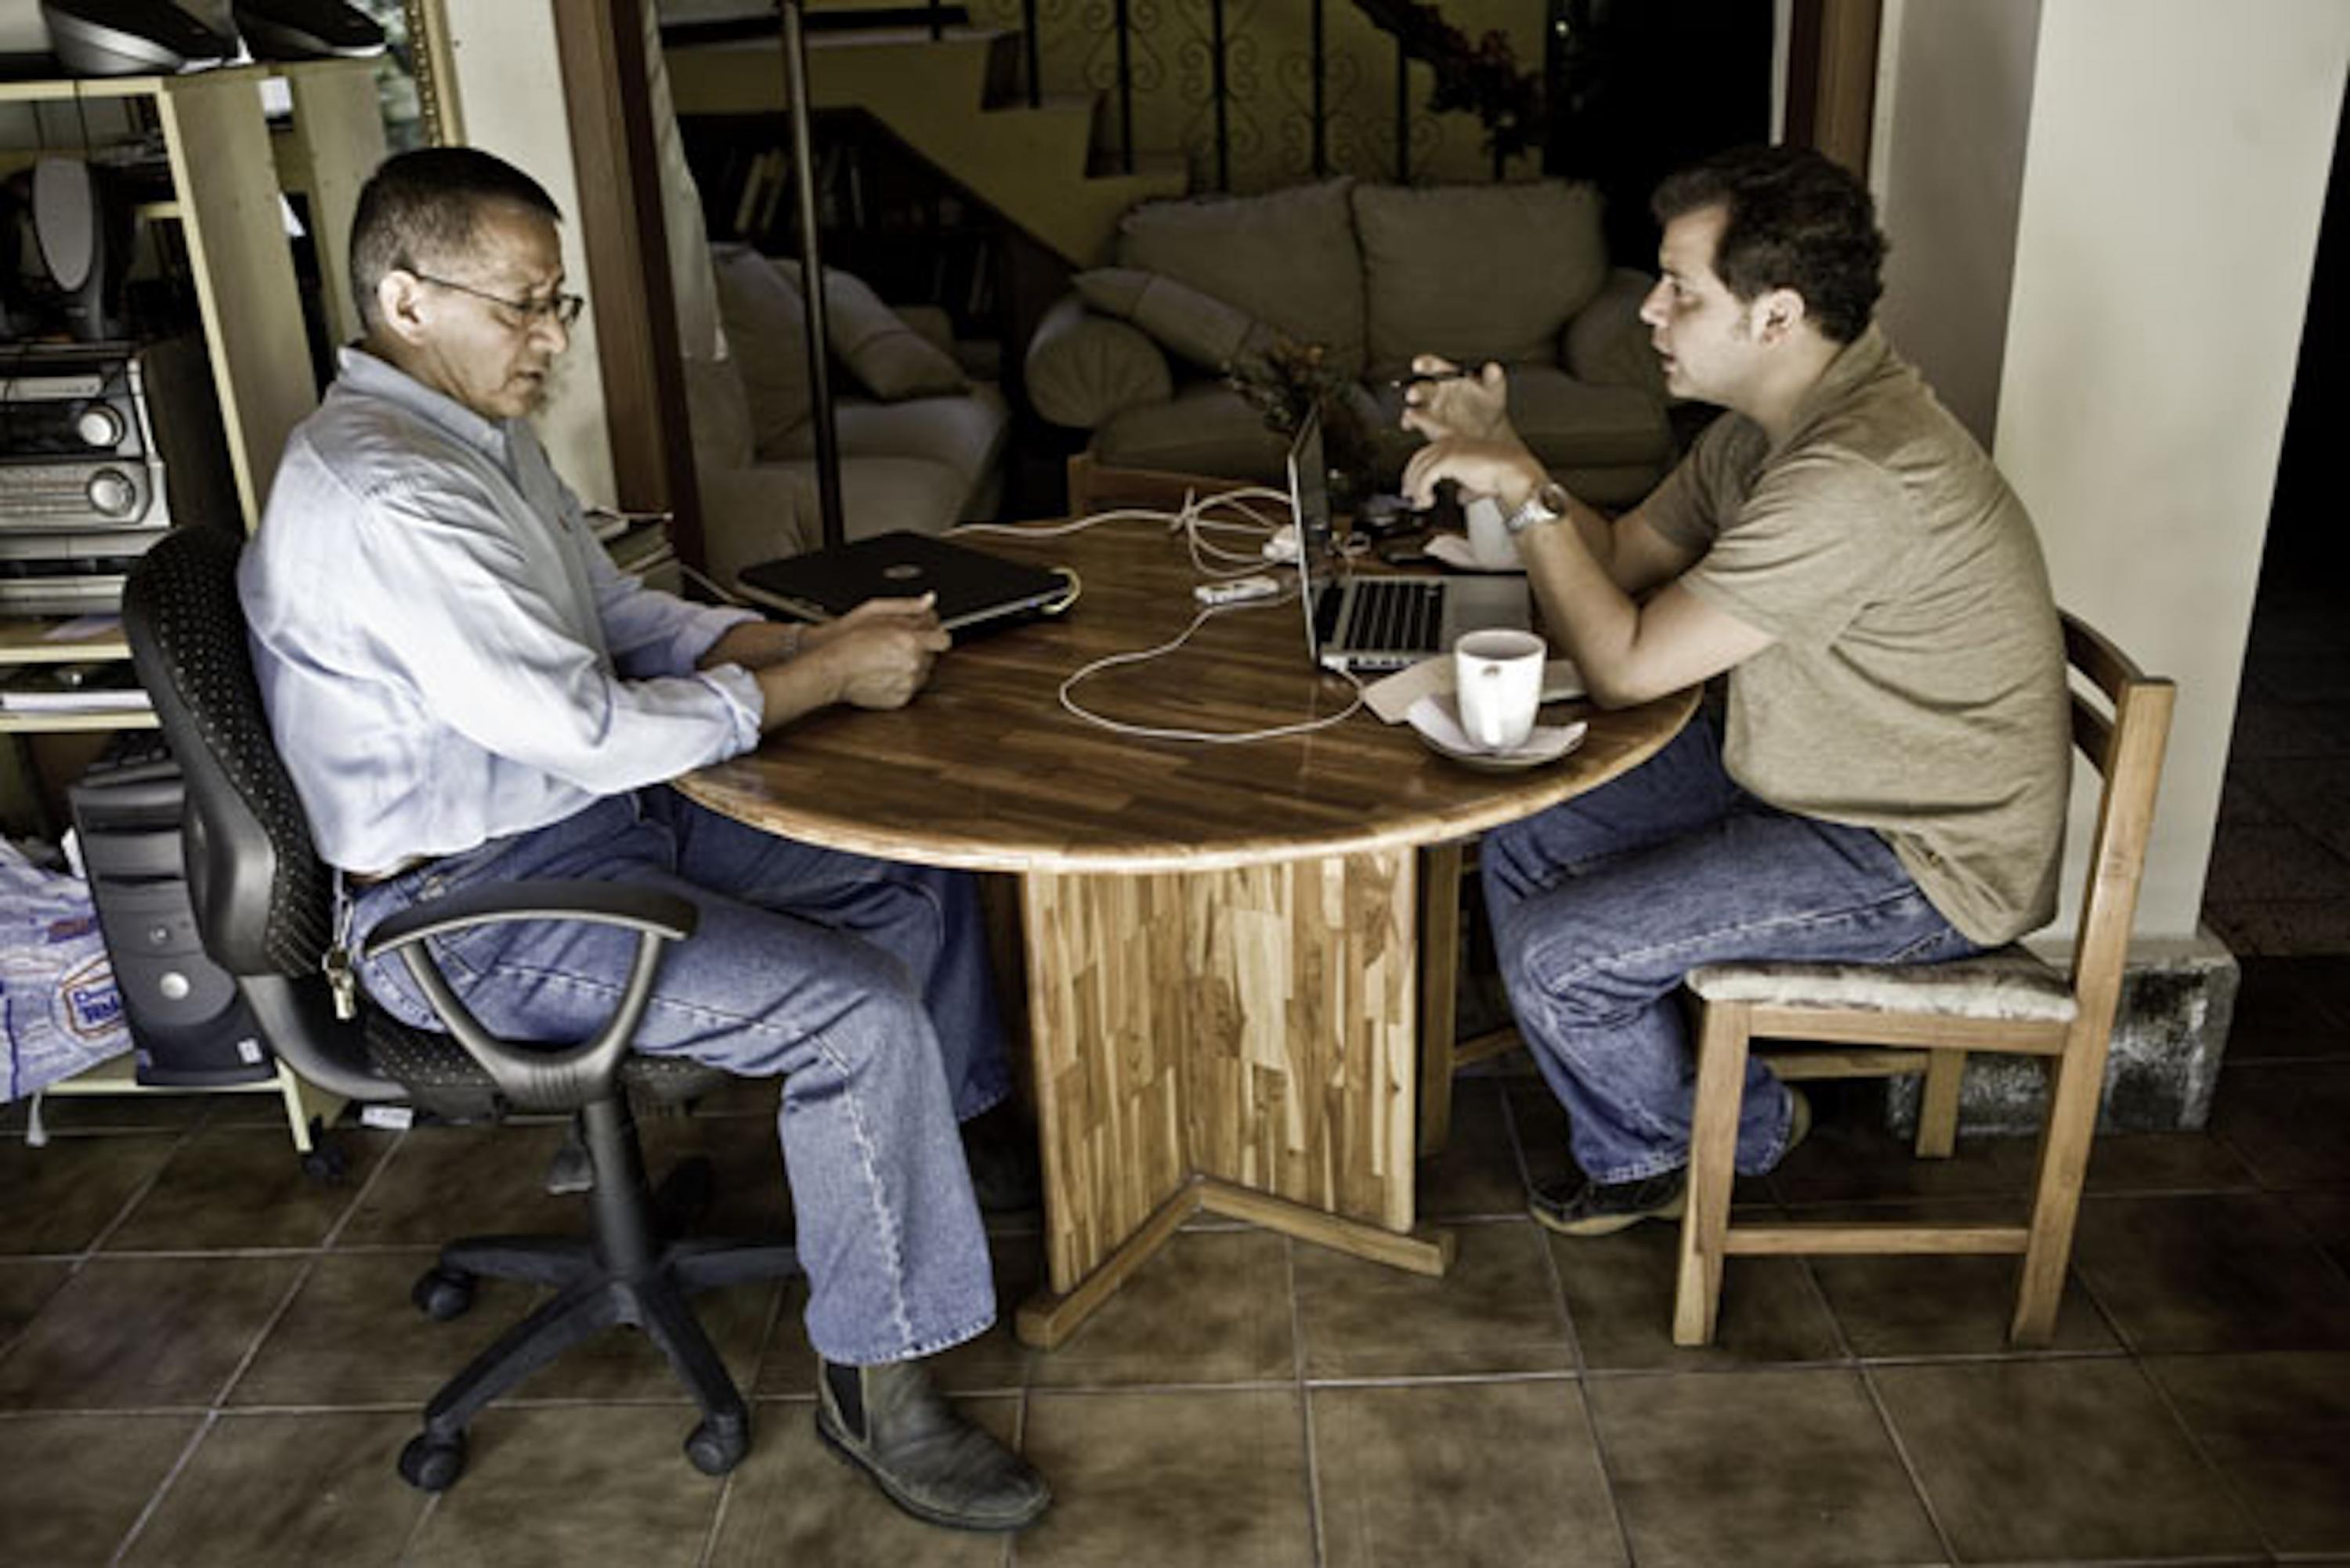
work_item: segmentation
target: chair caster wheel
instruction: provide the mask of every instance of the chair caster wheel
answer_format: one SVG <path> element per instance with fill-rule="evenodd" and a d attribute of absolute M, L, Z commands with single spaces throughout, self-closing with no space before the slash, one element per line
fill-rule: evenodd
<path fill-rule="evenodd" d="M 426 1432 L 411 1439 L 402 1449 L 397 1466 L 405 1481 L 421 1490 L 434 1494 L 447 1490 L 461 1477 L 467 1459 L 463 1434 L 445 1439 L 437 1439 Z"/>
<path fill-rule="evenodd" d="M 314 1116 L 312 1123 L 314 1142 L 311 1149 L 301 1156 L 300 1164 L 305 1177 L 322 1185 L 339 1186 L 347 1180 L 349 1168 L 347 1154 L 338 1145 L 318 1137 L 316 1132 L 317 1120 Z"/>
<path fill-rule="evenodd" d="M 435 1321 L 448 1321 L 463 1314 L 472 1305 L 474 1287 L 473 1277 L 436 1265 L 423 1273 L 411 1289 L 411 1300 L 421 1312 Z"/>
<path fill-rule="evenodd" d="M 738 1465 L 749 1449 L 747 1425 L 742 1417 L 703 1420 L 686 1439 L 683 1446 L 686 1456 L 697 1469 L 709 1477 L 723 1476 Z"/>

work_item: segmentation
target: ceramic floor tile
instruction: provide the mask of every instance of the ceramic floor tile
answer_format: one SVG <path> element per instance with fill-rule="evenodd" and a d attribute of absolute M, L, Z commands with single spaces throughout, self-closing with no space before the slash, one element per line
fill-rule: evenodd
<path fill-rule="evenodd" d="M 1634 1559 L 1643 1568 L 1751 1568 L 1766 1562 L 1828 1568 L 1840 1564 L 1935 1563 L 1945 1561 L 1933 1529 L 1858 1374 L 1841 1370 L 1608 1376 L 1586 1383 Z"/>
<path fill-rule="evenodd" d="M 1431 1279 L 1325 1249 L 1300 1244 L 1295 1253 L 1298 1314 L 1305 1342 L 1306 1376 L 1315 1379 L 1564 1371 L 1573 1366 L 1573 1335 L 1559 1303 L 1542 1231 L 1527 1220 L 1460 1224 L 1453 1228 L 1459 1252 L 1446 1278 Z"/>
<path fill-rule="evenodd" d="M 1768 1179 L 1779 1199 L 1789 1205 L 1975 1198 L 2022 1192 L 2029 1174 L 2012 1160 L 2012 1137 L 1960 1137 L 1955 1154 L 1946 1158 L 1918 1159 L 1911 1142 L 1885 1129 L 1879 1121 L 1845 1113 L 1831 1124 L 1825 1116 L 1804 1144 L 1788 1156 Z"/>
<path fill-rule="evenodd" d="M 420 1407 L 469 1357 L 527 1309 L 534 1293 L 523 1285 L 487 1281 L 479 1286 L 471 1312 L 449 1323 L 435 1323 L 412 1304 L 411 1288 L 434 1258 L 431 1251 L 328 1253 L 318 1258 L 290 1304 L 227 1397 L 231 1407 L 388 1404 Z"/>
<path fill-rule="evenodd" d="M 465 1470 L 425 1520 L 404 1563 L 414 1567 L 577 1568 L 588 1563 L 627 1564 L 627 1568 L 691 1568 L 699 1563 L 717 1513 L 722 1481 L 698 1472 L 680 1447 L 692 1424 L 687 1414 L 671 1407 L 491 1407 L 472 1427 Z"/>
<path fill-rule="evenodd" d="M 2232 953 L 2288 957 L 2350 955 L 2350 898 L 2312 900 L 2225 903 L 2210 899 L 2205 905 L 2204 919 Z"/>
<path fill-rule="evenodd" d="M 2007 1353 L 2021 1262 L 2015 1256 L 1814 1256 L 1809 1265 L 1856 1355 L 1869 1358 L 1993 1355 Z M 1832 1207 L 1804 1213 L 1806 1219 L 1875 1222 L 2018 1223 L 2025 1217 L 2014 1200 L 1955 1200 L 1915 1205 Z M 2120 1343 L 2074 1272 L 2068 1272 L 2050 1349 L 2078 1352 L 2115 1351 Z"/>
<path fill-rule="evenodd" d="M 2338 877 L 2350 877 L 2350 864 L 2340 857 L 2350 853 L 2350 823 L 2345 823 L 2340 805 L 2350 797 L 2350 756 L 2280 759 L 2251 763 L 2262 794 L 2285 816 L 2332 851 L 2332 868 Z M 2220 861 L 2215 849 L 2213 867 L 2217 872 Z"/>
<path fill-rule="evenodd" d="M 215 1399 L 289 1291 L 304 1264 L 295 1259 L 100 1260 L 89 1262 L 56 1293 L 0 1363 L 0 1408 L 130 1409 L 206 1405 Z"/>
<path fill-rule="evenodd" d="M 478 1281 L 472 1307 L 460 1318 L 435 1323 L 414 1306 L 409 1292 L 432 1260 L 430 1253 L 329 1254 L 322 1258 L 230 1396 L 231 1405 L 423 1404 L 477 1353 L 546 1298 L 545 1293 L 512 1282 Z M 658 1348 L 640 1332 L 618 1324 L 529 1376 L 510 1397 L 524 1399 L 687 1399 Z M 693 1298 L 692 1306 L 739 1387 L 751 1386 L 776 1287 L 750 1283 Z M 366 1345 L 366 1355 L 352 1355 L 352 1345 Z"/>
<path fill-rule="evenodd" d="M 143 1091 L 130 1094 L 44 1096 L 42 1102 L 42 1124 L 50 1133 L 150 1132 L 182 1130 L 202 1123 L 211 1116 L 223 1096 Z M 29 1098 L 0 1103 L 0 1129 L 21 1134 L 29 1124 Z"/>
<path fill-rule="evenodd" d="M 2284 1195 L 2288 1208 L 2314 1241 L 2323 1247 L 2346 1276 L 2350 1276 L 2350 1192 L 2296 1192 Z"/>
<path fill-rule="evenodd" d="M 2283 1552 L 2350 1552 L 2350 1354 L 2157 1357 L 2147 1362 L 2147 1370 L 2169 1396 L 2184 1421 L 2272 1548 Z"/>
<path fill-rule="evenodd" d="M 2350 1123 L 2350 1061 L 2230 1065 L 2223 1070 L 2212 1110 L 2210 1127 L 2269 1188 L 2350 1188 L 2350 1139 L 2343 1131 Z"/>
<path fill-rule="evenodd" d="M 1068 1341 L 1035 1360 L 1032 1376 L 1037 1387 L 1289 1381 L 1295 1374 L 1287 1241 L 1278 1235 L 1251 1229 L 1227 1231 L 1183 1231 L 1135 1273 Z"/>
<path fill-rule="evenodd" d="M 42 1307 L 64 1283 L 72 1271 L 72 1264 L 57 1261 L 0 1261 L 0 1355 L 33 1320 Z"/>
<path fill-rule="evenodd" d="M 2330 898 L 2350 895 L 2350 867 L 2319 835 L 2290 820 L 2274 826 L 2224 822 L 2216 828 L 2205 897 L 2219 904 Z M 2263 778 L 2261 787 L 2263 796 L 2284 811 L 2272 784 Z"/>
<path fill-rule="evenodd" d="M 353 1129 L 336 1135 L 348 1164 L 345 1175 L 329 1182 L 304 1172 L 300 1157 L 282 1130 L 206 1127 L 181 1145 L 124 1221 L 105 1241 L 109 1251 L 223 1250 L 243 1248 L 308 1248 L 317 1246 L 357 1199 L 360 1186 L 393 1141 L 390 1135 Z"/>
<path fill-rule="evenodd" d="M 2350 1012 L 2344 1012 L 2345 1000 L 2350 1000 L 2350 960 L 2320 958 L 2272 958 L 2240 956 L 2241 980 L 2224 1055 L 2230 1064 L 2282 1059 L 2350 1056 Z"/>
<path fill-rule="evenodd" d="M 1416 1212 L 1422 1220 L 1512 1216 L 1524 1212 L 1526 1191 L 1503 1099 L 1503 1085 L 1493 1077 L 1461 1077 L 1456 1082 L 1450 1135 L 1444 1151 L 1419 1162 Z"/>
<path fill-rule="evenodd" d="M 21 1139 L 0 1139 L 0 1251 L 16 1255 L 78 1252 L 91 1245 L 171 1155 L 177 1135 L 56 1137 L 44 1147 L 33 1148 Z"/>
<path fill-rule="evenodd" d="M 754 1410 L 753 1448 L 733 1474 L 709 1568 L 1000 1568 L 1010 1544 L 1003 1535 L 945 1530 L 918 1521 L 889 1502 L 863 1473 L 839 1459 L 815 1434 L 812 1402 L 761 1402 Z M 1021 1403 L 1015 1397 L 959 1400 L 961 1410 L 1008 1444 L 1016 1446 Z"/>
<path fill-rule="evenodd" d="M 2190 1193 L 2252 1189 L 2259 1179 L 2225 1141 L 2207 1132 L 2106 1134 L 2093 1140 L 2085 1190 L 2103 1194 Z M 2019 1191 L 2028 1193 L 2036 1170 L 2037 1140 L 2033 1138 L 2003 1139 L 2002 1157 L 2012 1161 L 2020 1179 Z"/>
<path fill-rule="evenodd" d="M 415 1430 L 412 1418 L 383 1413 L 320 1413 L 317 1414 L 225 1416 L 213 1424 L 122 1560 L 125 1568 L 246 1568 L 258 1563 L 334 1563 L 343 1568 L 394 1565 L 428 1501 L 396 1472 L 397 1454 Z"/>
<path fill-rule="evenodd" d="M 463 1235 L 508 1233 L 584 1234 L 588 1221 L 586 1201 L 577 1197 L 552 1197 L 544 1191 L 544 1175 L 565 1134 L 560 1123 L 548 1122 L 479 1127 L 421 1127 L 405 1134 L 337 1240 L 340 1245 L 436 1246 Z"/>
<path fill-rule="evenodd" d="M 201 1425 L 200 1415 L 164 1416 L 66 1415 L 0 1417 L 0 1545 L 9 1562 L 31 1568 L 75 1568 L 105 1565 Z"/>
<path fill-rule="evenodd" d="M 2204 1463 L 2139 1367 L 2123 1358 L 1878 1367 L 1871 1375 L 1938 1518 L 1962 1562 L 2171 1558 L 2258 1552 L 2260 1542 L 2211 1469 Z"/>
<path fill-rule="evenodd" d="M 1832 1320 L 1807 1276 L 1804 1261 L 1790 1258 L 1742 1257 L 1727 1260 L 1714 1343 L 1704 1347 L 1675 1346 L 1671 1335 L 1679 1263 L 1679 1226 L 1648 1222 L 1601 1239 L 1547 1236 L 1586 1366 L 1594 1370 L 1671 1369 L 1835 1361 L 1846 1356 Z"/>
<path fill-rule="evenodd" d="M 1310 1393 L 1325 1562 L 1328 1568 L 1425 1563 L 1454 1568 L 1513 1568 L 1534 1562 L 1561 1568 L 1593 1568 L 1628 1563 L 1578 1385 L 1570 1380 L 1320 1388 Z"/>
<path fill-rule="evenodd" d="M 2132 1349 L 2140 1354 L 2185 1351 L 2350 1349 L 2350 1287 L 2282 1199 L 2269 1194 L 2153 1199 L 2093 1198 L 2084 1200 L 2074 1265 Z"/>
<path fill-rule="evenodd" d="M 1314 1559 L 1303 1413 L 1295 1391 L 1211 1390 L 1177 1393 L 1031 1394 L 1024 1451 L 1053 1485 L 1055 1500 L 1052 1511 L 1015 1544 L 1018 1568 L 1310 1568 Z"/>

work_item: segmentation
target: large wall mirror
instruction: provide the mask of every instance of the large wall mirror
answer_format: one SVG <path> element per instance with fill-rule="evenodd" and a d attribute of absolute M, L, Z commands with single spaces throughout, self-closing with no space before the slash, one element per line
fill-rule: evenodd
<path fill-rule="evenodd" d="M 447 88 L 452 78 L 448 55 L 448 27 L 442 0 L 348 0 L 383 26 L 389 47 L 378 63 L 377 78 L 385 127 L 387 151 L 395 152 L 424 146 L 459 142 L 463 137 Z"/>

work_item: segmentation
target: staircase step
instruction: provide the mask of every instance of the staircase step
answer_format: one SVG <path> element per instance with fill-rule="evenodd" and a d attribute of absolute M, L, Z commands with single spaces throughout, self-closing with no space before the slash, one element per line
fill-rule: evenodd
<path fill-rule="evenodd" d="M 1018 39 L 1000 30 L 976 29 L 935 44 L 923 30 L 889 47 L 857 34 L 861 42 L 811 52 L 811 108 L 859 109 L 885 124 L 899 140 L 1015 224 L 1077 266 L 1094 265 L 1107 254 L 1119 215 L 1136 201 L 1181 192 L 1189 183 L 1180 163 L 1088 178 L 1097 104 L 1090 95 L 1056 94 L 1033 109 L 1018 98 L 989 107 L 1004 39 Z M 780 42 L 744 41 L 671 49 L 667 57 L 672 89 L 680 113 L 774 113 L 785 108 Z"/>

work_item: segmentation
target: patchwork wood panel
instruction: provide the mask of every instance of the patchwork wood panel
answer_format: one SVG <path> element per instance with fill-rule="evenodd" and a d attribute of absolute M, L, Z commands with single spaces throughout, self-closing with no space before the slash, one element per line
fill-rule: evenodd
<path fill-rule="evenodd" d="M 1412 857 L 1402 851 L 1181 875 L 1106 877 L 1032 874 L 1025 882 L 1032 1040 L 1045 1151 L 1050 1262 L 1055 1290 L 1068 1292 L 1195 1172 L 1353 1220 L 1406 1231 L 1412 1223 L 1411 1070 L 1417 989 Z"/>

